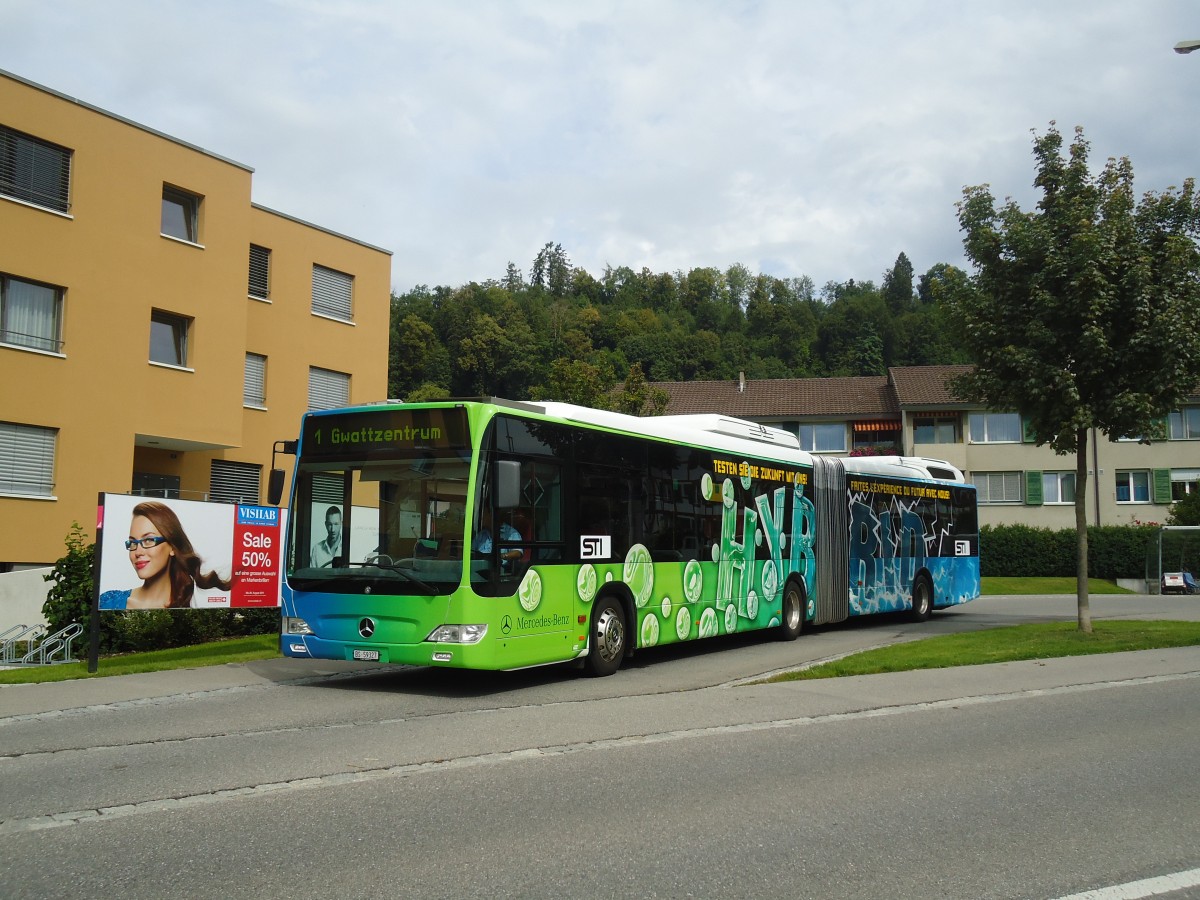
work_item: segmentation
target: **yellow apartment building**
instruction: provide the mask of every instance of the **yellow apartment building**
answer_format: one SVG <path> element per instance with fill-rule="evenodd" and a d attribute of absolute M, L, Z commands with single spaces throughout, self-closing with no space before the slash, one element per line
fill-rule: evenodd
<path fill-rule="evenodd" d="M 75 521 L 93 538 L 98 492 L 133 493 L 235 502 L 263 502 L 274 441 L 295 437 L 305 410 L 383 399 L 386 395 L 391 269 L 390 252 L 252 203 L 252 168 L 0 70 L 0 572 L 52 563 L 64 553 L 64 538 Z"/>

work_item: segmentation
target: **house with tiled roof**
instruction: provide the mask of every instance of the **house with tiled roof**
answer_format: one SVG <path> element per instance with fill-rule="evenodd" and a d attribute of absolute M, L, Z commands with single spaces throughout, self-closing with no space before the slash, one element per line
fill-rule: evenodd
<path fill-rule="evenodd" d="M 954 395 L 950 380 L 970 370 L 969 365 L 892 367 L 886 375 L 833 378 L 664 382 L 651 384 L 668 396 L 667 414 L 718 413 L 781 427 L 798 435 L 802 446 L 811 452 L 834 455 L 897 454 L 943 459 L 962 469 L 979 490 L 981 524 L 1021 523 L 1057 529 L 1074 526 L 1075 456 L 1060 456 L 1029 441 L 1017 412 L 989 410 Z M 1165 521 L 1172 502 L 1200 488 L 1200 393 L 1168 416 L 1165 440 L 1150 443 L 1136 440 L 1112 440 L 1098 431 L 1090 435 L 1086 508 L 1090 524 L 1110 525 Z"/>

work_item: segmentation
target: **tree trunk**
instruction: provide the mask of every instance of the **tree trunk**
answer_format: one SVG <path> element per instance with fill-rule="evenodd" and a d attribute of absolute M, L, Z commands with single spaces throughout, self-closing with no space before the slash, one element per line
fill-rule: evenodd
<path fill-rule="evenodd" d="M 1077 537 L 1077 595 L 1078 629 L 1085 633 L 1092 633 L 1088 588 L 1088 538 L 1086 509 L 1087 505 L 1087 471 L 1088 429 L 1082 427 L 1077 430 L 1076 453 L 1075 518 Z"/>

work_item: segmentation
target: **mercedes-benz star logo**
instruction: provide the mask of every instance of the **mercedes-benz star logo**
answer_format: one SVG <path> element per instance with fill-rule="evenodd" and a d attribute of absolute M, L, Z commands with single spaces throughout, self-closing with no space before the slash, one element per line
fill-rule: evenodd
<path fill-rule="evenodd" d="M 364 638 L 369 638 L 375 633 L 375 624 L 373 620 L 369 618 L 362 618 L 358 624 L 358 633 Z"/>

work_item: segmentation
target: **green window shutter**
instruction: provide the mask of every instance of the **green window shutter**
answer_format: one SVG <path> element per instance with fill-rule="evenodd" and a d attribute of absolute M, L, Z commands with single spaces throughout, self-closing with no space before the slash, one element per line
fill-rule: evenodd
<path fill-rule="evenodd" d="M 1153 502 L 1157 504 L 1168 504 L 1172 503 L 1172 495 L 1171 472 L 1169 469 L 1155 469 L 1153 472 Z"/>
<path fill-rule="evenodd" d="M 1026 471 L 1026 488 L 1025 505 L 1043 505 L 1043 484 L 1041 471 Z"/>

